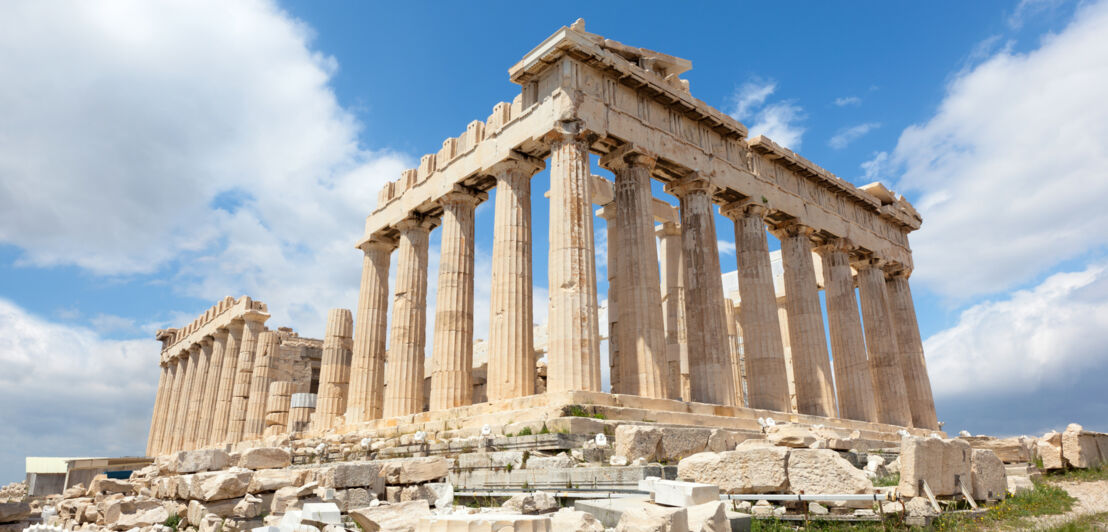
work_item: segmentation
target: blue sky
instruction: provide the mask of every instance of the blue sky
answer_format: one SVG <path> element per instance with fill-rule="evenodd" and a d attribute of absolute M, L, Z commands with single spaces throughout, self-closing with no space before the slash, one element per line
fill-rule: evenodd
<path fill-rule="evenodd" d="M 224 295 L 249 294 L 271 305 L 271 326 L 289 325 L 306 335 L 321 336 L 327 308 L 355 306 L 361 259 L 352 246 L 382 184 L 518 92 L 506 70 L 554 30 L 583 16 L 591 33 L 692 60 L 694 68 L 686 74 L 694 95 L 857 185 L 879 180 L 910 198 L 924 216 L 924 228 L 910 236 L 918 264 L 912 282 L 939 410 L 949 432 L 1040 433 L 1072 421 L 1108 431 L 1108 397 L 1101 384 L 1108 375 L 1108 213 L 1108 145 L 1108 40 L 1108 2 L 1039 0 L 958 3 L 745 3 L 677 8 L 671 3 L 482 3 L 254 2 L 89 3 L 9 2 L 0 7 L 0 195 L 0 402 L 7 405 L 0 423 L 0 482 L 21 478 L 24 455 L 105 455 L 142 453 L 157 376 L 154 328 L 184 324 Z M 478 274 L 487 273 L 492 201 L 478 211 Z M 734 270 L 733 227 L 719 216 L 723 269 Z M 546 204 L 535 201 L 536 258 L 545 257 Z M 545 298 L 546 263 L 535 261 L 536 301 Z M 487 329 L 487 305 L 477 287 L 477 335 Z M 545 172 L 534 179 L 537 200 L 550 184 Z M 431 265 L 437 263 L 438 233 L 432 235 Z"/>

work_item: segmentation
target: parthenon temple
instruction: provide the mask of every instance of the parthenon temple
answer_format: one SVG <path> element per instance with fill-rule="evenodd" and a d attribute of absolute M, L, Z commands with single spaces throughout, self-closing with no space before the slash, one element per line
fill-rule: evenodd
<path fill-rule="evenodd" d="M 462 434 L 489 425 L 568 417 L 571 407 L 585 405 L 609 418 L 748 430 L 767 418 L 860 431 L 875 438 L 939 430 L 909 280 L 914 266 L 907 236 L 923 221 L 913 206 L 878 183 L 857 187 L 764 136 L 749 138 L 746 126 L 693 96 L 683 74 L 692 68 L 688 60 L 622 44 L 588 32 L 580 22 L 555 32 L 509 69 L 510 80 L 521 88 L 512 101 L 497 103 L 486 121 L 474 121 L 381 190 L 357 247 L 364 254 L 357 309 L 330 311 L 324 340 L 301 338 L 289 329 L 267 330 L 268 308 L 250 297 L 223 300 L 185 328 L 161 330 L 161 376 L 147 451 L 150 455 L 256 440 L 272 434 L 333 432 Z M 475 339 L 475 207 L 494 196 L 488 341 Z M 533 260 L 546 260 L 549 299 L 546 326 L 534 324 Z M 600 218 L 607 234 L 608 303 L 598 300 L 595 230 Z M 721 262 L 715 212 L 734 222 L 735 263 Z M 532 212 L 549 212 L 548 257 L 535 257 Z M 437 279 L 429 279 L 429 234 L 442 231 Z M 532 176 L 549 170 L 550 191 L 532 194 Z M 438 283 L 433 315 L 428 315 L 428 282 Z M 655 180 L 677 204 L 653 197 Z M 603 390 L 601 366 L 607 358 L 611 389 Z M 594 175 L 593 156 L 615 179 Z M 486 361 L 475 365 L 475 344 Z M 781 247 L 771 252 L 771 234 Z"/>

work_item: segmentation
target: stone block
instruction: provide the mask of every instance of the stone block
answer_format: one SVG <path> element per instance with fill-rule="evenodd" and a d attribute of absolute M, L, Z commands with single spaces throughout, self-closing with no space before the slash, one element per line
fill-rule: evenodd
<path fill-rule="evenodd" d="M 678 478 L 682 480 L 717 485 L 722 492 L 731 494 L 750 493 L 778 493 L 784 491 L 788 485 L 786 465 L 790 449 L 783 447 L 749 447 L 721 453 L 700 453 L 681 460 L 678 466 Z"/>
<path fill-rule="evenodd" d="M 248 488 L 249 493 L 271 492 L 287 486 L 294 486 L 302 484 L 307 476 L 308 470 L 282 469 L 262 469 L 254 472 Z"/>
<path fill-rule="evenodd" d="M 0 523 L 15 522 L 27 519 L 31 514 L 30 505 L 26 502 L 6 502 L 0 504 Z"/>
<path fill-rule="evenodd" d="M 506 530 L 516 532 L 554 532 L 550 518 L 544 516 L 524 515 L 496 514 L 460 514 L 422 517 L 417 528 L 417 532 L 498 532 Z"/>
<path fill-rule="evenodd" d="M 333 503 L 326 502 L 322 503 L 310 503 L 304 504 L 301 510 L 301 515 L 302 521 L 312 521 L 326 525 L 342 525 L 342 513 L 337 505 Z"/>
<path fill-rule="evenodd" d="M 530 470 L 559 469 L 575 467 L 576 463 L 574 459 L 565 453 L 559 453 L 558 455 L 546 457 L 544 456 L 531 456 L 526 463 L 526 468 Z"/>
<path fill-rule="evenodd" d="M 1030 462 L 1032 459 L 1032 451 L 1026 443 L 1019 438 L 1015 437 L 1000 439 L 989 437 L 961 437 L 957 439 L 962 439 L 968 442 L 973 449 L 985 449 L 993 451 L 997 457 L 1001 459 L 1004 463 L 1013 463 Z"/>
<path fill-rule="evenodd" d="M 653 500 L 656 504 L 679 507 L 693 506 L 715 501 L 719 502 L 719 489 L 716 485 L 672 480 L 656 480 L 652 485 L 654 495 Z"/>
<path fill-rule="evenodd" d="M 396 459 L 381 463 L 382 470 L 381 474 L 385 479 L 387 484 L 413 484 L 438 480 L 446 477 L 449 471 L 449 462 L 443 457 L 420 457 L 418 458 Z"/>
<path fill-rule="evenodd" d="M 860 494 L 873 493 L 874 489 L 872 482 L 862 470 L 858 469 L 835 451 L 828 449 L 795 449 L 789 455 L 787 469 L 789 492 L 816 494 L 824 493 L 841 494 Z M 873 503 L 862 501 L 850 501 L 861 504 L 849 504 L 837 503 L 838 506 L 867 507 Z"/>
<path fill-rule="evenodd" d="M 559 532 L 563 531 L 572 532 L 604 532 L 606 527 L 595 517 L 588 513 L 570 508 L 563 508 L 547 516 L 551 519 L 552 530 Z"/>
<path fill-rule="evenodd" d="M 249 469 L 267 469 L 288 467 L 291 463 L 291 456 L 290 452 L 282 448 L 274 447 L 257 447 L 243 451 L 237 464 L 241 467 Z"/>
<path fill-rule="evenodd" d="M 380 493 L 383 488 L 383 480 L 381 476 L 381 464 L 374 462 L 350 462 L 336 464 L 320 471 L 317 478 L 322 486 L 340 489 L 356 487 L 370 488 L 376 493 Z"/>
<path fill-rule="evenodd" d="M 615 528 L 616 532 L 688 532 L 688 511 L 682 507 L 669 507 L 656 505 L 645 501 L 639 501 L 635 504 L 628 505 L 623 511 Z"/>
<path fill-rule="evenodd" d="M 124 494 L 129 494 L 133 493 L 133 487 L 131 483 L 125 480 L 111 479 L 99 475 L 93 479 L 86 494 L 88 496 L 95 496 L 99 494 L 111 494 L 115 493 Z"/>
<path fill-rule="evenodd" d="M 711 429 L 701 428 L 691 428 L 661 427 L 661 445 L 656 460 L 661 461 L 676 462 L 684 458 L 707 450 L 709 439 L 712 433 Z"/>
<path fill-rule="evenodd" d="M 181 451 L 174 454 L 168 464 L 168 468 L 174 473 L 193 473 L 226 469 L 231 463 L 229 454 L 220 449 L 200 449 L 202 450 Z"/>
<path fill-rule="evenodd" d="M 540 491 L 530 493 L 523 493 L 515 495 L 511 497 L 500 506 L 511 512 L 529 515 L 542 514 L 557 511 L 560 506 L 558 502 L 554 496 L 548 493 Z"/>
<path fill-rule="evenodd" d="M 168 511 L 162 506 L 159 506 L 131 514 L 122 514 L 119 519 L 112 524 L 112 529 L 117 530 L 129 530 L 133 528 L 142 528 L 164 523 L 168 519 L 169 515 Z"/>
<path fill-rule="evenodd" d="M 1007 476 L 1004 463 L 993 451 L 986 449 L 974 449 L 971 459 L 972 497 L 977 500 L 1001 500 L 1005 498 L 1007 487 Z"/>
<path fill-rule="evenodd" d="M 606 528 L 614 528 L 618 523 L 623 513 L 627 509 L 634 507 L 643 502 L 649 502 L 649 498 L 644 496 L 633 496 L 622 498 L 594 499 L 579 499 L 574 502 L 574 510 L 585 512 L 593 516 Z"/>
<path fill-rule="evenodd" d="M 487 469 L 506 468 L 510 466 L 514 469 L 521 469 L 523 466 L 523 451 L 499 451 L 493 452 L 464 453 L 457 456 L 456 467 L 468 469 Z"/>
<path fill-rule="evenodd" d="M 640 457 L 652 462 L 659 455 L 662 433 L 657 427 L 642 425 L 621 425 L 615 429 L 614 455 L 626 457 L 630 462 Z"/>
<path fill-rule="evenodd" d="M 971 458 L 972 450 L 966 441 L 959 439 L 950 439 L 926 438 L 910 436 L 902 439 L 899 459 L 901 476 L 898 488 L 900 493 L 907 497 L 921 496 L 920 481 L 925 479 L 935 496 L 949 496 L 960 492 L 955 479 L 959 479 L 968 486 L 971 481 Z"/>
<path fill-rule="evenodd" d="M 685 508 L 688 513 L 687 519 L 690 532 L 731 532 L 731 524 L 726 512 L 726 504 L 718 499 L 714 501 Z"/>
<path fill-rule="evenodd" d="M 1081 425 L 1072 422 L 1062 434 L 1062 444 L 1063 456 L 1070 465 L 1076 468 L 1095 468 L 1107 458 L 1101 456 L 1098 440 L 1099 433 L 1085 431 Z"/>
<path fill-rule="evenodd" d="M 415 531 L 422 517 L 431 516 L 430 505 L 424 500 L 408 502 L 388 504 L 351 510 L 349 515 L 361 528 L 365 532 L 411 532 Z"/>
<path fill-rule="evenodd" d="M 237 472 L 225 471 L 226 472 L 207 473 L 196 475 L 193 480 L 192 498 L 198 499 L 202 501 L 211 501 L 243 497 L 246 493 L 252 476 L 251 471 L 241 471 Z"/>

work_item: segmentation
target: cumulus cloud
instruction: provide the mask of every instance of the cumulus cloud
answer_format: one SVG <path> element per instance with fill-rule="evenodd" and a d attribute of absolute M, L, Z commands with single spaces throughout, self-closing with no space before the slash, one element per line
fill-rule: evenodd
<path fill-rule="evenodd" d="M 1004 49 L 954 79 L 936 113 L 928 122 L 906 128 L 888 159 L 889 167 L 903 170 L 896 187 L 902 192 L 915 193 L 915 204 L 924 217 L 923 228 L 912 235 L 918 281 L 954 300 L 1011 289 L 1036 278 L 1063 262 L 1108 245 L 1108 210 L 1103 208 L 1103 198 L 1108 197 L 1108 181 L 1103 176 L 1108 164 L 1108 106 L 1103 105 L 1103 95 L 1108 93 L 1108 42 L 1103 37 L 1103 28 L 1108 27 L 1108 1 L 1081 7 L 1067 28 L 1044 39 L 1040 48 L 1020 55 Z"/>
<path fill-rule="evenodd" d="M 276 322 L 300 325 L 319 335 L 327 307 L 354 305 L 361 262 L 353 246 L 376 199 L 376 190 L 411 162 L 399 154 L 370 151 L 357 146 L 358 121 L 338 104 L 328 84 L 338 62 L 311 49 L 311 30 L 268 1 L 225 2 L 74 4 L 50 1 L 5 3 L 0 12 L 0 128 L 0 199 L 0 241 L 22 249 L 21 263 L 32 266 L 75 265 L 102 276 L 154 272 L 170 278 L 181 294 L 209 300 L 248 293 L 270 304 Z"/>
<path fill-rule="evenodd" d="M 143 455 L 159 372 L 157 364 L 158 344 L 147 340 L 111 341 L 86 328 L 58 325 L 33 316 L 9 301 L 0 298 L 0 368 L 0 404 L 8 406 L 0 428 L 0 483 L 22 479 L 24 456 L 130 456 Z"/>
<path fill-rule="evenodd" d="M 848 146 L 852 142 L 863 136 L 871 131 L 880 127 L 880 123 L 874 122 L 870 122 L 848 127 L 841 128 L 833 135 L 829 141 L 829 146 L 835 149 L 842 149 Z"/>
<path fill-rule="evenodd" d="M 779 144 L 794 150 L 799 150 L 805 128 L 799 124 L 806 118 L 804 111 L 794 100 L 769 101 L 777 88 L 777 81 L 755 78 L 740 86 L 732 96 L 733 103 L 730 115 L 748 126 L 750 136 L 765 135 Z"/>

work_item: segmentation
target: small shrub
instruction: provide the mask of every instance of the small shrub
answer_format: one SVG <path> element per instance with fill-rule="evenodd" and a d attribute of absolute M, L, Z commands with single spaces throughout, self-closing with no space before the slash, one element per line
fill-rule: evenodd
<path fill-rule="evenodd" d="M 898 472 L 888 475 L 879 477 L 875 479 L 873 483 L 875 487 L 880 487 L 897 486 L 900 481 L 900 473 Z"/>
<path fill-rule="evenodd" d="M 548 434 L 551 432 L 547 426 L 545 422 L 544 422 L 539 432 L 539 434 Z"/>
<path fill-rule="evenodd" d="M 163 523 L 163 525 L 172 529 L 176 531 L 181 522 L 181 518 L 178 514 L 174 513 L 169 515 L 167 519 Z"/>
<path fill-rule="evenodd" d="M 528 426 L 529 427 L 525 427 L 516 435 L 521 436 L 528 436 L 533 434 L 532 429 Z"/>

